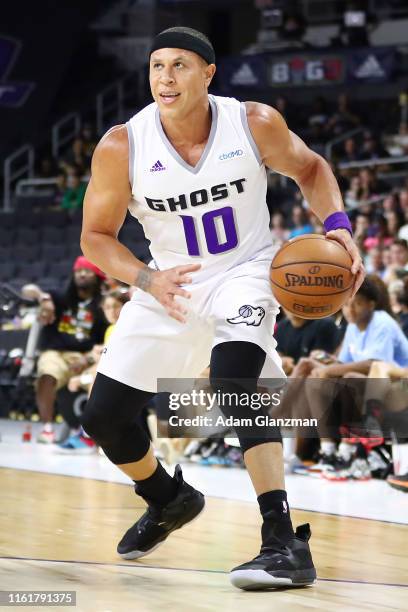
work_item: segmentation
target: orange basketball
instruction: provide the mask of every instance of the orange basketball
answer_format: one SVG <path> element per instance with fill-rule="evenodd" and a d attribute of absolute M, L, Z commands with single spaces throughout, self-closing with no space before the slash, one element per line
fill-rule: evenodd
<path fill-rule="evenodd" d="M 305 234 L 290 240 L 281 247 L 272 261 L 270 271 L 270 277 L 273 294 L 281 305 L 290 312 L 302 318 L 309 319 L 319 319 L 336 313 L 348 299 L 352 292 L 354 277 L 351 272 L 352 260 L 350 255 L 340 243 L 316 234 Z"/>

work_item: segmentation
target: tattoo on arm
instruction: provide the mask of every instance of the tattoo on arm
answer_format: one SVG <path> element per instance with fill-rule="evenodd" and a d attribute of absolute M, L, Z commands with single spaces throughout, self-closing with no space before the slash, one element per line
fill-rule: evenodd
<path fill-rule="evenodd" d="M 153 274 L 153 270 L 150 269 L 146 267 L 146 268 L 141 269 L 138 273 L 137 278 L 136 276 L 135 286 L 145 291 L 148 291 L 150 287 L 152 274 Z"/>

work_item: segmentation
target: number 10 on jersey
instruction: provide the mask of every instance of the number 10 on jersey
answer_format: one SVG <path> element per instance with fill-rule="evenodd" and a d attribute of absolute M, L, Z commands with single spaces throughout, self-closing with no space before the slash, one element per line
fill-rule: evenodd
<path fill-rule="evenodd" d="M 203 226 L 208 252 L 215 255 L 221 253 L 231 250 L 237 246 L 238 240 L 233 211 L 232 207 L 226 205 L 226 207 L 205 213 L 201 218 Z M 198 256 L 203 255 L 200 250 L 197 233 L 196 222 L 199 223 L 200 220 L 194 217 L 185 215 L 180 215 L 182 220 L 185 233 L 188 254 L 191 256 Z M 216 221 L 218 218 L 222 222 L 225 234 L 225 241 L 221 242 L 217 232 Z"/>

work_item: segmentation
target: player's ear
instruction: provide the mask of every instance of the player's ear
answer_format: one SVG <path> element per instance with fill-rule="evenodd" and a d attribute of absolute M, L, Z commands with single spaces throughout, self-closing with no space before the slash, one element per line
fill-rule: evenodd
<path fill-rule="evenodd" d="M 215 64 L 210 64 L 205 66 L 205 83 L 208 88 L 216 71 L 216 67 Z"/>

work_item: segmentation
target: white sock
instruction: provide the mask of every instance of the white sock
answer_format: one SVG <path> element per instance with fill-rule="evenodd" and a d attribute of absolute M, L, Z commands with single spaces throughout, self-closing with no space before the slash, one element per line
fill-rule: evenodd
<path fill-rule="evenodd" d="M 346 461 L 349 460 L 356 450 L 356 445 L 350 444 L 345 442 L 341 442 L 339 446 L 338 453 L 341 457 L 345 459 Z"/>
<path fill-rule="evenodd" d="M 330 455 L 336 452 L 336 446 L 335 442 L 331 441 L 322 441 L 320 447 L 321 452 L 325 455 Z"/>
<path fill-rule="evenodd" d="M 408 442 L 403 444 L 392 444 L 392 453 L 394 468 L 395 475 L 404 475 L 408 474 Z"/>

